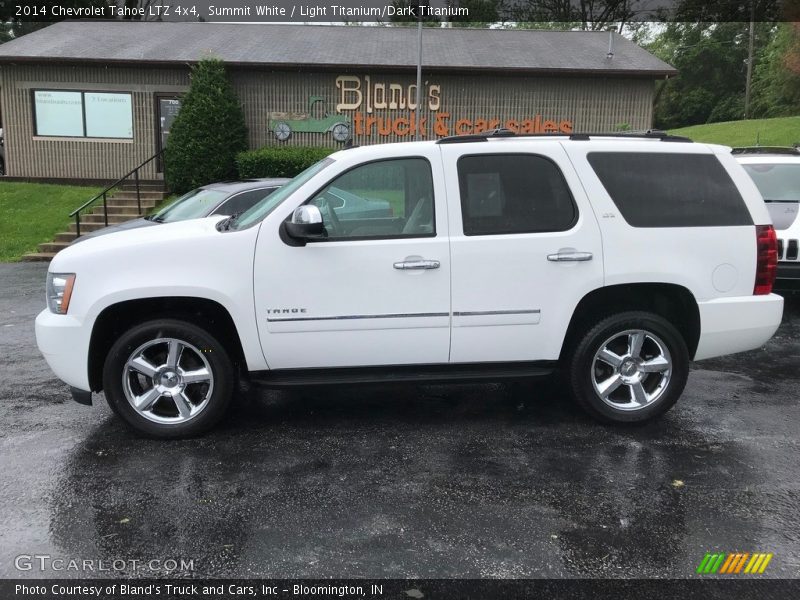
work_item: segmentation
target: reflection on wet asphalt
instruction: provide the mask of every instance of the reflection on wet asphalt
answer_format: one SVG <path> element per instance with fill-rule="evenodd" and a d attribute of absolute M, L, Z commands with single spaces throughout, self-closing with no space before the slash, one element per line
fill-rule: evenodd
<path fill-rule="evenodd" d="M 74 404 L 34 348 L 33 317 L 43 306 L 44 265 L 0 265 L 0 330 L 3 339 L 0 443 L 3 483 L 0 487 L 0 576 L 53 576 L 52 572 L 17 573 L 12 560 L 19 554 L 45 554 L 66 558 L 145 560 L 173 558 L 194 560 L 196 575 L 290 577 L 691 577 L 706 551 L 758 551 L 775 553 L 766 576 L 800 576 L 800 538 L 798 369 L 800 302 L 790 299 L 780 333 L 763 350 L 695 364 L 683 399 L 664 419 L 645 426 L 621 428 L 597 425 L 564 401 L 558 383 L 430 386 L 399 386 L 265 394 L 239 403 L 224 425 L 203 439 L 175 442 L 142 440 L 129 433 L 112 415 L 102 400 L 90 408 Z"/>

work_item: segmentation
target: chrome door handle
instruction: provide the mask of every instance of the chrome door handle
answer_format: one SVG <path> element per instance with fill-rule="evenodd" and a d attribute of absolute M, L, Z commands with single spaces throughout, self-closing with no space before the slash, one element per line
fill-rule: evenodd
<path fill-rule="evenodd" d="M 440 262 L 436 260 L 414 260 L 412 261 L 405 261 L 395 262 L 393 265 L 394 268 L 400 270 L 407 270 L 438 269 L 440 266 Z"/>
<path fill-rule="evenodd" d="M 591 252 L 562 252 L 558 253 L 547 255 L 547 260 L 554 262 L 564 262 L 587 261 L 592 260 L 593 256 Z"/>

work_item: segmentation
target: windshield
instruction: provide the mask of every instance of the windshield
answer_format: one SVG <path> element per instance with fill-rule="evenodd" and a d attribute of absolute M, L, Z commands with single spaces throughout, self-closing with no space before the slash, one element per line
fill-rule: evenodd
<path fill-rule="evenodd" d="M 201 218 L 207 216 L 224 198 L 228 196 L 228 192 L 211 189 L 205 189 L 201 188 L 192 191 L 180 197 L 174 202 L 153 215 L 152 220 L 159 222 L 172 222 L 191 219 Z"/>
<path fill-rule="evenodd" d="M 260 202 L 244 213 L 232 223 L 230 228 L 234 230 L 243 229 L 261 221 L 296 190 L 322 170 L 335 161 L 329 157 L 316 163 L 298 175 Z"/>
<path fill-rule="evenodd" d="M 788 229 L 797 218 L 800 199 L 800 164 L 744 164 L 743 166 L 755 183 L 766 203 L 774 225 L 777 230 Z"/>

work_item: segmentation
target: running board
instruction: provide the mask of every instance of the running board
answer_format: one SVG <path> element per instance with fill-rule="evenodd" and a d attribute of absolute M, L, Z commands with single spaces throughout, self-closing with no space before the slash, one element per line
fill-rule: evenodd
<path fill-rule="evenodd" d="M 533 362 L 479 363 L 424 365 L 399 365 L 384 367 L 359 367 L 312 369 L 286 369 L 251 372 L 249 376 L 252 384 L 270 388 L 323 385 L 400 383 L 468 383 L 544 377 L 552 375 L 557 367 L 556 361 L 538 361 Z"/>

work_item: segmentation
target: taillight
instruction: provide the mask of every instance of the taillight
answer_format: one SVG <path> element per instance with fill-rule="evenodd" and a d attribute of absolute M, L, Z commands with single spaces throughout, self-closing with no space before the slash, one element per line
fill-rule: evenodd
<path fill-rule="evenodd" d="M 757 253 L 757 263 L 754 290 L 753 295 L 766 295 L 771 293 L 777 270 L 777 239 L 775 231 L 772 225 L 756 225 L 756 231 Z"/>

